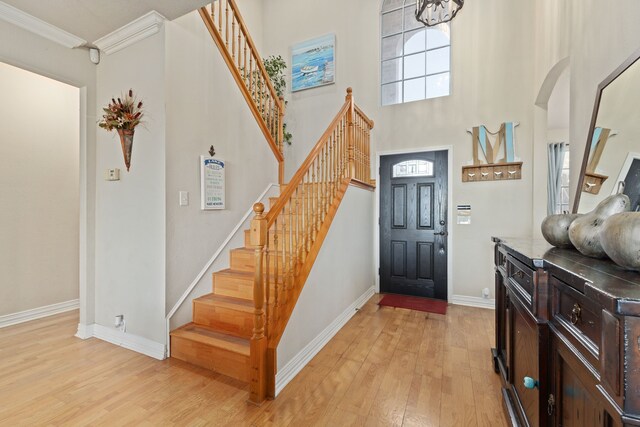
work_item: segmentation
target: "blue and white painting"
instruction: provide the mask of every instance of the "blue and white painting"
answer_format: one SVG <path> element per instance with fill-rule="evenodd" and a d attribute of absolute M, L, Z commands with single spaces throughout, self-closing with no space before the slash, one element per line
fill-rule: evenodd
<path fill-rule="evenodd" d="M 292 92 L 335 83 L 335 35 L 331 34 L 297 44 L 292 47 Z"/>

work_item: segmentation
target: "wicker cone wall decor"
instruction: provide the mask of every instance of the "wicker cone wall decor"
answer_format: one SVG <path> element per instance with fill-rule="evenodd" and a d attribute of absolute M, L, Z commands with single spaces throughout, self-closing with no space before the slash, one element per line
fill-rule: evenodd
<path fill-rule="evenodd" d="M 121 145 L 124 159 L 127 171 L 127 173 L 130 169 L 132 149 L 134 133 L 135 132 L 133 129 L 129 130 L 123 129 L 117 129 L 118 134 L 120 138 Z"/>

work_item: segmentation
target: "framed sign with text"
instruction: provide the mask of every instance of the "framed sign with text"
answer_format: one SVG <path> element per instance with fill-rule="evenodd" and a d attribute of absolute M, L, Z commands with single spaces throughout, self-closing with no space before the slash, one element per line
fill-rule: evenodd
<path fill-rule="evenodd" d="M 225 209 L 225 169 L 226 165 L 224 160 L 214 158 L 206 156 L 200 156 L 201 188 L 201 210 L 208 210 Z"/>

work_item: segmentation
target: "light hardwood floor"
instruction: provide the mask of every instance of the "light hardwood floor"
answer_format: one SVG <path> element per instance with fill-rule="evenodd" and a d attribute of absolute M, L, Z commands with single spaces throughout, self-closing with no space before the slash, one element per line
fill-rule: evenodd
<path fill-rule="evenodd" d="M 95 339 L 83 341 L 74 337 L 78 314 L 74 312 L 0 329 L 0 426 L 64 425 L 69 426 L 100 425 L 162 426 L 167 425 L 194 426 L 208 425 L 339 426 L 355 425 L 374 426 L 506 426 L 501 404 L 499 377 L 492 370 L 490 348 L 493 342 L 493 311 L 450 305 L 446 316 L 378 306 L 376 294 L 281 393 L 277 399 L 257 407 L 247 404 L 247 387 L 242 383 L 175 360 L 158 361 Z"/>

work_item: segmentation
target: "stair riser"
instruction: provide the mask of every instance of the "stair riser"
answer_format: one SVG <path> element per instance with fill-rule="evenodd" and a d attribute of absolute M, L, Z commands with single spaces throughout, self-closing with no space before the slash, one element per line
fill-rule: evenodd
<path fill-rule="evenodd" d="M 240 311 L 201 302 L 194 300 L 193 307 L 193 322 L 199 325 L 203 325 L 238 337 L 249 338 L 252 336 L 253 326 L 253 314 L 244 311 Z"/>
<path fill-rule="evenodd" d="M 248 299 L 253 300 L 253 278 L 247 278 L 243 276 L 237 276 L 226 274 L 213 273 L 213 294 Z"/>
<path fill-rule="evenodd" d="M 193 341 L 180 337 L 171 336 L 171 357 L 211 370 L 245 382 L 249 382 L 249 357 L 205 344 Z"/>
<path fill-rule="evenodd" d="M 243 251 L 239 252 L 231 251 L 231 269 L 236 270 L 251 272 L 255 271 L 255 255 L 253 252 L 249 253 Z M 279 268 L 283 265 L 283 256 L 280 250 L 278 256 L 270 252 L 269 259 L 269 265 L 270 271 L 274 271 L 276 261 Z M 285 256 L 289 256 L 288 252 Z"/>

